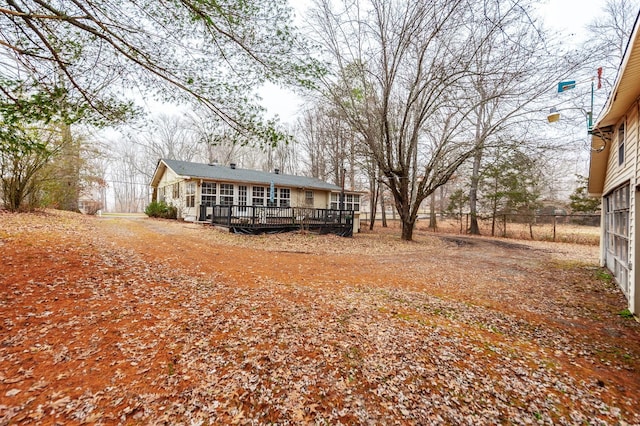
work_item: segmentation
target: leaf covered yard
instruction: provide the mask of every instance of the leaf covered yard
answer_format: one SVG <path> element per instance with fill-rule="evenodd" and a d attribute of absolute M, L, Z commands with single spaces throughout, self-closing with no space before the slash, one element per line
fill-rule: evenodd
<path fill-rule="evenodd" d="M 417 230 L 414 242 L 402 242 L 394 232 L 377 231 L 358 234 L 353 239 L 305 234 L 237 236 L 213 228 L 164 220 L 84 217 L 66 213 L 50 212 L 35 214 L 0 214 L 0 424 L 613 424 L 640 424 L 640 324 L 623 314 L 626 304 L 616 285 L 597 266 L 597 247 L 435 235 Z"/>

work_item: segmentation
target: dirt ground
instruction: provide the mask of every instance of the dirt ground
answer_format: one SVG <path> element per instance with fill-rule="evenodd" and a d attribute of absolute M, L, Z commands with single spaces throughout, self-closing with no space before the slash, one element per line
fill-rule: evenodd
<path fill-rule="evenodd" d="M 176 424 L 193 425 L 220 424 L 640 424 L 640 324 L 623 313 L 627 303 L 615 284 L 597 266 L 597 247 L 431 234 L 417 230 L 415 242 L 399 242 L 397 229 L 360 233 L 352 239 L 308 234 L 241 236 L 201 225 L 150 219 L 89 217 L 51 211 L 35 214 L 0 213 L 0 425 L 15 424 Z"/>

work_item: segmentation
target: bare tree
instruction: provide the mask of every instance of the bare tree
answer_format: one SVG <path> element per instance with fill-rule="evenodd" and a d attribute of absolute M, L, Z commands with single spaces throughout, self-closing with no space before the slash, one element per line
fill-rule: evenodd
<path fill-rule="evenodd" d="M 298 129 L 298 139 L 301 146 L 306 155 L 305 160 L 306 171 L 311 177 L 326 180 L 329 174 L 329 168 L 324 146 L 324 140 L 322 128 L 323 122 L 323 115 L 319 108 L 309 108 L 304 111 L 302 117 L 298 119 L 297 127 Z"/>
<path fill-rule="evenodd" d="M 144 155 L 137 146 L 130 144 L 121 144 L 117 157 L 117 161 L 112 161 L 109 168 L 109 178 L 107 182 L 111 185 L 111 189 L 114 195 L 115 203 L 114 207 L 117 212 L 142 212 L 149 200 L 148 192 L 149 190 L 150 175 L 153 171 L 153 169 L 147 172 L 141 172 L 139 164 L 143 162 Z"/>
<path fill-rule="evenodd" d="M 243 156 L 244 146 L 236 143 L 233 137 L 233 132 L 217 116 L 213 115 L 205 108 L 198 108 L 187 115 L 187 119 L 189 130 L 194 134 L 195 142 L 201 152 L 205 152 L 205 158 L 209 164 L 219 163 L 222 164 L 227 164 L 238 161 Z"/>
<path fill-rule="evenodd" d="M 512 10 L 505 12 L 503 2 L 486 2 L 473 21 L 465 22 L 471 35 L 468 41 L 472 43 L 476 52 L 470 65 L 473 72 L 468 76 L 467 93 L 473 106 L 469 114 L 469 122 L 477 148 L 474 153 L 469 194 L 470 218 L 470 234 L 480 234 L 477 217 L 478 188 L 481 177 L 482 158 L 488 142 L 494 146 L 509 144 L 513 139 L 503 137 L 512 133 L 516 127 L 520 134 L 514 140 L 526 140 L 523 136 L 531 126 L 531 112 L 538 109 L 540 100 L 550 93 L 550 83 L 574 71 L 581 62 L 566 53 L 561 57 L 551 51 L 542 29 L 531 21 L 523 21 L 527 16 L 527 2 L 506 3 Z M 491 25 L 482 25 L 482 22 L 495 22 L 500 24 L 499 32 Z"/>
<path fill-rule="evenodd" d="M 603 67 L 601 82 L 610 88 L 612 87 L 623 57 L 640 9 L 640 0 L 608 0 L 601 8 L 601 13 L 586 27 L 591 34 L 597 34 L 597 38 L 593 36 L 583 48 L 588 53 L 587 57 L 595 67 Z"/>
<path fill-rule="evenodd" d="M 340 110 L 325 104 L 321 101 L 316 100 L 306 112 L 298 124 L 299 133 L 301 137 L 301 144 L 307 156 L 308 162 L 308 172 L 313 176 L 333 183 L 341 186 L 343 173 L 346 177 L 346 185 L 355 188 L 355 180 L 358 158 L 356 138 L 358 138 L 342 115 Z"/>
<path fill-rule="evenodd" d="M 205 158 L 204 147 L 198 143 L 198 137 L 192 130 L 189 122 L 181 116 L 161 114 L 153 117 L 147 130 L 137 132 L 131 136 L 131 141 L 142 149 L 146 161 L 140 164 L 140 172 L 150 177 L 159 159 L 164 158 L 186 161 L 201 161 Z"/>
<path fill-rule="evenodd" d="M 416 2 L 372 0 L 368 2 L 344 2 L 339 5 L 328 0 L 317 0 L 313 17 L 316 33 L 335 67 L 335 78 L 326 82 L 327 97 L 339 109 L 351 127 L 368 147 L 382 174 L 383 183 L 390 191 L 402 223 L 402 239 L 411 240 L 419 207 L 423 200 L 445 183 L 458 168 L 489 142 L 486 138 L 478 138 L 467 129 L 470 119 L 481 103 L 488 101 L 469 95 L 469 85 L 473 77 L 481 73 L 485 81 L 497 87 L 503 77 L 498 57 L 492 57 L 492 66 L 479 70 L 475 65 L 486 49 L 502 49 L 501 44 L 514 36 L 502 27 L 512 20 L 527 25 L 530 18 L 526 13 L 528 5 L 523 1 L 493 1 L 471 4 L 462 0 L 431 0 Z M 497 92 L 489 99 L 513 104 L 515 96 L 505 99 L 503 93 Z M 529 50 L 529 55 L 536 56 L 536 51 Z M 523 40 L 515 38 L 514 45 Z"/>

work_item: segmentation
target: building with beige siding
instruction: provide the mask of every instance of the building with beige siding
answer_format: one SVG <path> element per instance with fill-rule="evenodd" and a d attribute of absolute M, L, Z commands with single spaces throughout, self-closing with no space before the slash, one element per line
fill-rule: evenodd
<path fill-rule="evenodd" d="M 234 163 L 227 166 L 215 164 L 207 164 L 165 159 L 160 158 L 150 184 L 153 190 L 152 201 L 163 201 L 177 208 L 179 218 L 189 221 L 199 221 L 204 222 L 214 220 L 223 212 L 225 216 L 233 216 L 238 229 L 240 224 L 264 225 L 265 230 L 269 222 L 284 229 L 284 218 L 291 216 L 293 222 L 304 216 L 309 222 L 322 220 L 332 222 L 337 217 L 342 218 L 342 214 L 328 211 L 350 211 L 348 217 L 355 233 L 359 231 L 360 192 L 354 191 L 345 191 L 340 187 L 315 178 L 284 174 L 277 169 L 272 172 L 267 172 L 238 168 Z"/>
<path fill-rule="evenodd" d="M 639 150 L 640 130 L 640 41 L 638 19 L 627 46 L 615 83 L 603 110 L 592 129 L 591 152 L 588 189 L 590 194 L 600 196 L 602 200 L 602 206 L 600 254 L 601 264 L 609 269 L 628 300 L 629 310 L 637 315 L 640 311 L 640 233 L 637 228 L 640 223 L 640 154 Z"/>

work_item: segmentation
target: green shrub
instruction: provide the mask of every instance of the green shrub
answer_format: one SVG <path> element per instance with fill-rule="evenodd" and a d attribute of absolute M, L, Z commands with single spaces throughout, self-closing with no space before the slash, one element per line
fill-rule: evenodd
<path fill-rule="evenodd" d="M 168 205 L 163 201 L 152 201 L 145 209 L 145 214 L 150 217 L 162 218 L 173 219 L 177 219 L 177 208 L 172 205 Z"/>

